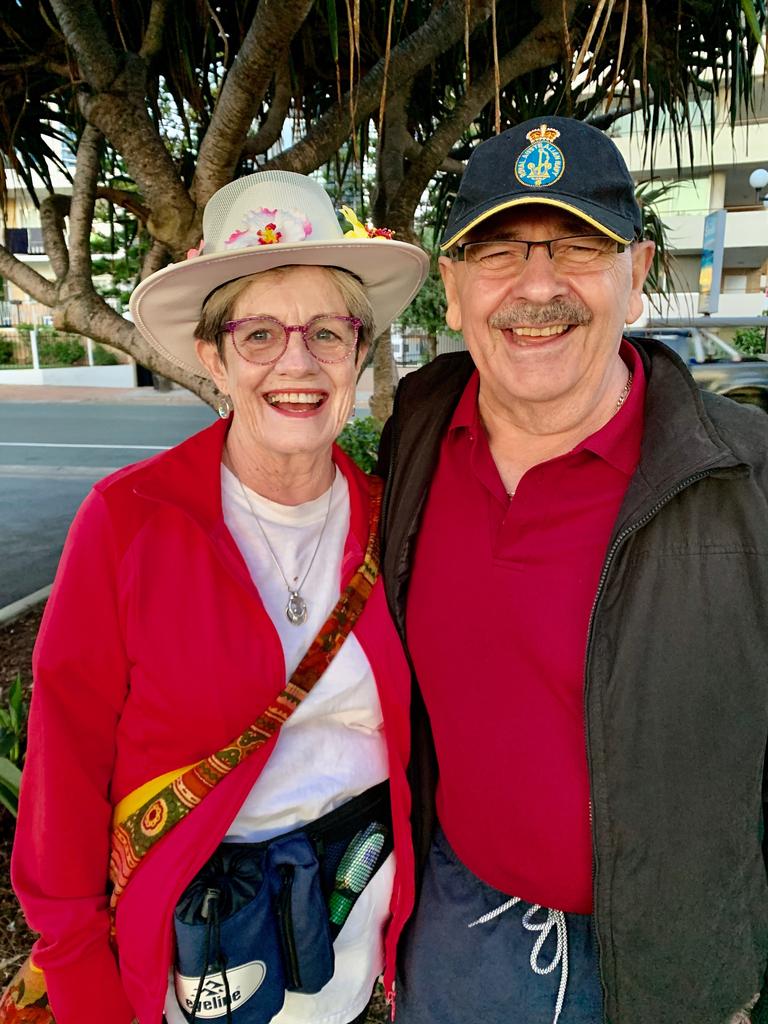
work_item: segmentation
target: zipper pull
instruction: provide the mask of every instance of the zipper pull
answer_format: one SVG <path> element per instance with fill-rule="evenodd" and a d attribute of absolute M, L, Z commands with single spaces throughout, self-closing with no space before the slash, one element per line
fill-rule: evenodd
<path fill-rule="evenodd" d="M 200 912 L 200 915 L 205 922 L 209 919 L 212 904 L 216 903 L 221 895 L 220 890 L 213 888 L 207 888 L 202 904 Z"/>

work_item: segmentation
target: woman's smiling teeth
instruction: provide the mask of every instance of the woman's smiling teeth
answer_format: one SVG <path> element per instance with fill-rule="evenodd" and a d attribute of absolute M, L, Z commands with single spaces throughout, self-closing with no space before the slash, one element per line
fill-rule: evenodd
<path fill-rule="evenodd" d="M 316 391 L 291 391 L 289 392 L 270 392 L 264 395 L 266 401 L 272 406 L 297 412 L 306 411 L 317 408 L 325 401 L 327 394 Z"/>

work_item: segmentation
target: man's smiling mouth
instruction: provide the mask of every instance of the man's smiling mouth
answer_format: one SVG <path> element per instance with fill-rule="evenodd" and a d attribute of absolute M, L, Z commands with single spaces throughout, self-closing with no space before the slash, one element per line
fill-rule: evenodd
<path fill-rule="evenodd" d="M 570 329 L 573 325 L 569 324 L 554 324 L 556 325 L 538 326 L 515 326 L 507 329 L 516 336 L 537 338 L 538 337 L 553 337 L 564 333 Z"/>
<path fill-rule="evenodd" d="M 489 325 L 502 332 L 508 342 L 524 347 L 542 346 L 565 337 L 576 327 L 589 324 L 593 318 L 590 310 L 579 301 L 567 299 L 556 299 L 540 305 L 527 302 L 517 302 L 497 311 L 489 319 Z"/>

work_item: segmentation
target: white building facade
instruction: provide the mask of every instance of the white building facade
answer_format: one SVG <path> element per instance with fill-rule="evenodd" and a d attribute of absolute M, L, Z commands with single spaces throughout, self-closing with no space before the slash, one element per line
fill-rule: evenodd
<path fill-rule="evenodd" d="M 672 289 L 666 298 L 658 297 L 653 317 L 690 317 L 699 315 L 699 280 L 705 217 L 714 210 L 726 210 L 723 267 L 718 308 L 712 318 L 759 317 L 768 307 L 768 187 L 757 191 L 748 183 L 753 170 L 768 169 L 768 91 L 761 75 L 755 82 L 754 109 L 744 113 L 732 131 L 725 107 L 719 106 L 714 141 L 696 110 L 693 117 L 693 166 L 686 138 L 681 143 L 679 171 L 673 136 L 670 131 L 660 131 L 652 150 L 645 142 L 638 122 L 630 134 L 630 117 L 617 121 L 610 132 L 636 181 L 670 184 L 669 190 L 655 206 L 666 227 L 668 243 L 674 254 Z"/>

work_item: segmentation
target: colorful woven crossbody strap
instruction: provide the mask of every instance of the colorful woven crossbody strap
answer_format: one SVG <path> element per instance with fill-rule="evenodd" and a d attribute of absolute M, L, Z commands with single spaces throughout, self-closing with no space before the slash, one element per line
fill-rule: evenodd
<path fill-rule="evenodd" d="M 378 531 L 382 492 L 382 481 L 372 476 L 369 480 L 369 537 L 364 560 L 341 595 L 339 600 L 282 692 L 259 716 L 255 723 L 222 749 L 180 773 L 113 827 L 110 875 L 112 884 L 111 907 L 112 913 L 133 872 L 152 847 L 193 810 L 216 785 L 249 756 L 269 741 L 317 683 L 342 645 L 363 609 L 379 573 L 379 548 Z"/>

